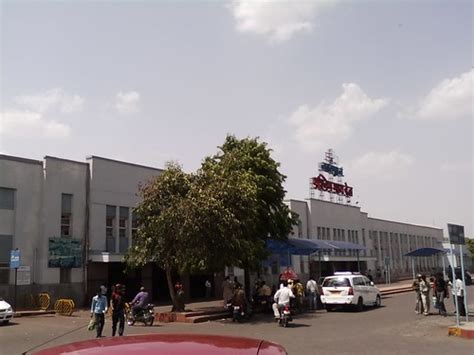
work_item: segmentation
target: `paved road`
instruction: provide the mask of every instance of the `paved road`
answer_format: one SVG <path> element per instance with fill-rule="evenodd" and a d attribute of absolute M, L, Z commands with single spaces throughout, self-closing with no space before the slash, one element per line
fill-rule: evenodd
<path fill-rule="evenodd" d="M 227 320 L 190 325 L 177 323 L 156 325 L 152 327 L 136 326 L 126 328 L 126 334 L 187 332 L 245 336 L 268 339 L 283 344 L 290 354 L 306 355 L 321 354 L 431 354 L 473 354 L 474 341 L 447 336 L 447 327 L 454 324 L 452 299 L 447 300 L 448 310 L 452 314 L 446 318 L 434 314 L 427 317 L 416 315 L 413 310 L 413 294 L 393 295 L 384 299 L 382 308 L 368 310 L 361 313 L 340 311 L 329 313 L 322 311 L 302 315 L 297 317 L 290 328 L 280 328 L 269 318 L 259 317 L 248 323 L 242 324 L 235 324 Z M 5 355 L 20 354 L 29 351 L 93 337 L 93 334 L 85 329 L 89 320 L 85 315 L 75 317 L 45 316 L 15 319 L 14 324 L 0 328 L 0 354 Z M 469 287 L 470 305 L 474 305 L 474 287 Z M 106 321 L 105 336 L 111 333 L 111 323 Z"/>

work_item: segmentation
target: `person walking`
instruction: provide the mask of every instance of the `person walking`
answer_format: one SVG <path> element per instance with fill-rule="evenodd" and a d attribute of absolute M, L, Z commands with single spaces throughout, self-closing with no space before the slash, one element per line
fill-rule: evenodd
<path fill-rule="evenodd" d="M 426 280 L 426 276 L 424 273 L 421 277 L 421 280 L 419 284 L 420 290 L 421 299 L 423 306 L 423 313 L 426 317 L 429 313 L 430 305 L 430 300 L 429 296 L 430 290 L 430 285 L 428 281 Z"/>
<path fill-rule="evenodd" d="M 423 313 L 423 306 L 421 298 L 420 286 L 421 278 L 422 274 L 417 274 L 415 279 L 412 284 L 412 288 L 415 292 L 415 314 L 419 314 Z"/>
<path fill-rule="evenodd" d="M 313 277 L 311 275 L 308 281 L 307 280 L 306 289 L 307 295 L 309 299 L 309 303 L 310 307 L 311 310 L 315 310 L 317 307 L 317 284 Z"/>
<path fill-rule="evenodd" d="M 123 336 L 124 331 L 125 317 L 125 305 L 124 292 L 123 285 L 117 284 L 114 291 L 111 296 L 110 306 L 112 310 L 112 337 L 115 336 L 117 329 L 117 324 L 119 325 L 118 332 L 118 336 Z"/>
<path fill-rule="evenodd" d="M 447 316 L 447 313 L 446 308 L 444 302 L 444 298 L 445 298 L 449 297 L 449 293 L 447 291 L 447 285 L 446 281 L 445 281 L 442 273 L 437 273 L 436 275 L 434 287 L 434 294 L 436 298 L 436 307 L 439 311 L 439 314 L 445 317 Z"/>
<path fill-rule="evenodd" d="M 101 286 L 98 290 L 96 295 L 92 298 L 91 309 L 91 319 L 93 316 L 96 324 L 96 337 L 98 338 L 102 337 L 102 333 L 105 321 L 105 314 L 108 310 L 107 303 L 107 299 L 106 294 L 107 290 L 105 286 Z"/>
<path fill-rule="evenodd" d="M 208 299 L 211 297 L 212 287 L 212 285 L 210 281 L 208 280 L 210 279 L 206 279 L 205 284 L 205 298 Z"/>

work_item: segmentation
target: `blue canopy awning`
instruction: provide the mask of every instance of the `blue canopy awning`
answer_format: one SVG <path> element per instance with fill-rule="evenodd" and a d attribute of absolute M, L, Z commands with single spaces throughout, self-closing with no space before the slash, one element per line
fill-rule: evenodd
<path fill-rule="evenodd" d="M 443 254 L 447 252 L 446 251 L 441 249 L 427 247 L 425 248 L 419 248 L 408 253 L 404 254 L 404 256 L 421 257 L 426 257 L 435 255 L 439 254 Z"/>
<path fill-rule="evenodd" d="M 290 238 L 286 241 L 281 241 L 277 240 L 269 239 L 266 244 L 268 249 L 273 253 L 278 254 L 306 255 L 312 254 L 321 249 L 320 245 L 311 240 L 305 239 L 300 239 Z"/>
<path fill-rule="evenodd" d="M 342 241 L 329 241 L 330 244 L 334 245 L 337 249 L 354 250 L 365 250 L 368 248 L 363 245 L 358 244 L 350 242 Z"/>
<path fill-rule="evenodd" d="M 267 240 L 267 248 L 272 252 L 278 254 L 308 255 L 312 254 L 320 250 L 333 250 L 337 249 L 352 250 L 363 250 L 367 249 L 365 246 L 350 242 L 342 241 L 322 240 L 310 239 L 290 238 L 285 241 L 280 241 L 272 239 Z"/>

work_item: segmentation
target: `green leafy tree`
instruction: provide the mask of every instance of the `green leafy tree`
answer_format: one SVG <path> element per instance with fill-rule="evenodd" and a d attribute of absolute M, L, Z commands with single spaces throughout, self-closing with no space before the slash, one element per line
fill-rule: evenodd
<path fill-rule="evenodd" d="M 259 142 L 257 138 L 249 138 L 239 139 L 232 135 L 228 135 L 224 143 L 217 154 L 204 160 L 201 170 L 212 175 L 220 176 L 224 179 L 231 180 L 233 175 L 246 174 L 256 188 L 256 199 L 254 204 L 250 207 L 253 211 L 252 217 L 245 226 L 244 234 L 246 235 L 244 239 L 251 241 L 253 245 L 252 252 L 241 256 L 239 262 L 233 265 L 242 267 L 246 270 L 255 269 L 267 254 L 265 243 L 269 237 L 285 241 L 298 221 L 298 216 L 290 211 L 289 207 L 284 203 L 285 191 L 283 185 L 286 178 L 279 170 L 280 164 L 271 157 L 271 152 L 266 143 Z M 248 281 L 248 271 L 245 279 Z"/>
<path fill-rule="evenodd" d="M 226 266 L 239 266 L 246 270 L 255 268 L 267 254 L 265 243 L 268 238 L 286 239 L 297 220 L 283 201 L 285 193 L 282 185 L 286 177 L 278 171 L 279 164 L 272 159 L 266 144 L 250 138 L 239 140 L 229 135 L 216 156 L 206 158 L 197 172 L 192 174 L 185 173 L 177 163 L 168 163 L 163 173 L 139 188 L 141 200 L 135 210 L 139 227 L 132 246 L 127 253 L 125 261 L 131 267 L 140 267 L 149 262 L 154 262 L 165 270 L 171 299 L 175 307 L 179 306 L 173 285 L 172 274 L 177 273 L 200 271 L 220 271 Z"/>
<path fill-rule="evenodd" d="M 474 239 L 466 239 L 467 241 L 467 247 L 472 256 L 474 256 Z"/>
<path fill-rule="evenodd" d="M 246 239 L 245 227 L 255 218 L 251 207 L 256 201 L 256 188 L 247 174 L 231 174 L 227 180 L 220 176 L 200 171 L 195 174 L 185 174 L 177 164 L 169 163 L 162 174 L 140 187 L 141 203 L 134 209 L 139 227 L 133 244 L 126 256 L 126 263 L 131 267 L 140 267 L 149 262 L 154 262 L 165 270 L 170 296 L 175 307 L 180 308 L 173 285 L 172 274 L 177 273 L 200 271 L 220 271 L 226 265 L 239 264 L 239 255 L 253 252 L 253 242 Z"/>

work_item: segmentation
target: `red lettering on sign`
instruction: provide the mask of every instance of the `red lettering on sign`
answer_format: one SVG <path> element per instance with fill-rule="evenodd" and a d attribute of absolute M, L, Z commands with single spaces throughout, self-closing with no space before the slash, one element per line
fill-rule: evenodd
<path fill-rule="evenodd" d="M 353 197 L 353 188 L 344 183 L 344 185 L 332 182 L 328 180 L 321 174 L 317 177 L 312 178 L 312 183 L 314 188 L 318 190 L 325 191 L 348 197 Z"/>

